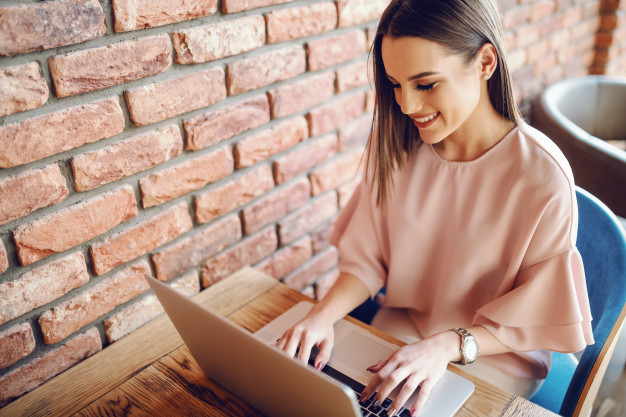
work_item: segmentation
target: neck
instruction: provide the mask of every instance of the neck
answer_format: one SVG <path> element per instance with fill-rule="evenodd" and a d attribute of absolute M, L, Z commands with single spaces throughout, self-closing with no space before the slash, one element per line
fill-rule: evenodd
<path fill-rule="evenodd" d="M 438 154 L 444 159 L 452 161 L 469 161 L 477 159 L 498 143 L 502 139 L 511 131 L 515 125 L 514 123 L 497 112 L 489 102 L 488 105 L 478 106 L 476 110 L 463 125 L 445 139 L 433 145 Z"/>

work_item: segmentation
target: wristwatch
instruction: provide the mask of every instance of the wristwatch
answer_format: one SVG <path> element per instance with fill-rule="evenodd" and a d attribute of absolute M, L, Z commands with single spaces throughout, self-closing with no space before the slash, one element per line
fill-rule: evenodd
<path fill-rule="evenodd" d="M 461 338 L 460 346 L 459 351 L 461 358 L 461 360 L 453 363 L 465 365 L 473 363 L 478 357 L 479 349 L 477 342 L 473 335 L 466 330 L 461 328 L 455 328 L 451 330 L 457 333 Z"/>

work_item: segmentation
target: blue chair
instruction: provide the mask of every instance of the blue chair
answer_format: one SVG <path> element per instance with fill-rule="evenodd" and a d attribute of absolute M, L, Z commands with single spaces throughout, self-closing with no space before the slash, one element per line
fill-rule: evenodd
<path fill-rule="evenodd" d="M 583 352 L 578 363 L 572 355 L 557 353 L 552 354 L 553 361 L 552 368 L 542 387 L 531 400 L 551 411 L 567 417 L 589 415 L 626 317 L 626 234 L 615 215 L 598 199 L 583 189 L 577 188 L 576 192 L 579 211 L 579 223 L 577 245 L 583 260 L 591 309 L 593 318 L 592 325 L 595 344 L 587 347 Z"/>

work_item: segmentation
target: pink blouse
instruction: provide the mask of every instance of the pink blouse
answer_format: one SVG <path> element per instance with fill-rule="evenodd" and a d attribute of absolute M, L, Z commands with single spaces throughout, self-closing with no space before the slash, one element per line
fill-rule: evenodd
<path fill-rule="evenodd" d="M 424 144 L 411 154 L 402 169 L 396 173 L 393 191 L 384 212 L 375 206 L 375 197 L 365 179 L 356 189 L 350 201 L 337 219 L 331 241 L 340 251 L 339 270 L 361 279 L 374 295 L 386 285 L 386 307 L 407 308 L 421 338 L 455 327 L 484 326 L 501 341 L 517 352 L 488 356 L 479 358 L 513 375 L 544 379 L 550 367 L 550 354 L 546 351 L 576 352 L 593 343 L 590 312 L 582 260 L 575 245 L 578 219 L 573 177 L 567 161 L 555 144 L 539 131 L 524 124 L 515 128 L 478 159 L 467 162 L 453 162 L 442 159 L 431 145 Z"/>

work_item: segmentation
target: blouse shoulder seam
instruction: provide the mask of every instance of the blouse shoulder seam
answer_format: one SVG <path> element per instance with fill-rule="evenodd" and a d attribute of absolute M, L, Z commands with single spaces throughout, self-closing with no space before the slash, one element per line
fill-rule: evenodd
<path fill-rule="evenodd" d="M 574 217 L 574 207 L 575 189 L 572 182 L 559 161 L 540 143 L 536 139 L 533 135 L 528 133 L 525 129 L 520 129 L 523 133 L 526 138 L 531 141 L 557 165 L 559 170 L 564 177 L 567 183 L 568 187 L 570 203 L 570 210 L 569 233 L 569 240 L 572 247 L 575 246 L 575 238 L 573 235 L 573 231 L 574 227 L 573 223 Z M 546 139 L 550 140 L 545 134 L 535 129 L 539 134 L 546 137 Z"/>

